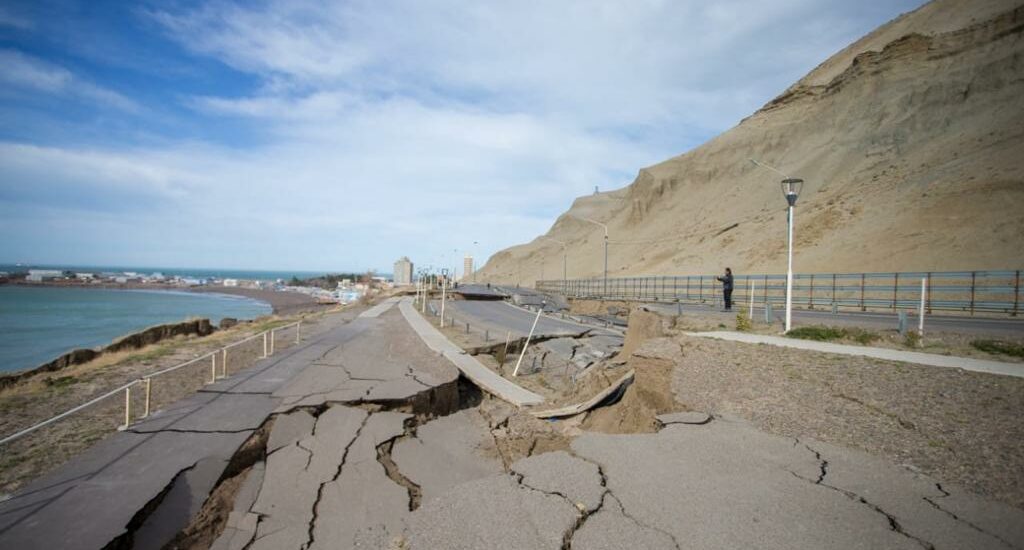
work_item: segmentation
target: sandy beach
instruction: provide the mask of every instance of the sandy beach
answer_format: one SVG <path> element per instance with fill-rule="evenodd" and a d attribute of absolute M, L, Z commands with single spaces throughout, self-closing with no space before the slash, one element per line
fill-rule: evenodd
<path fill-rule="evenodd" d="M 270 290 L 215 286 L 189 288 L 190 292 L 204 293 L 214 293 L 248 297 L 268 303 L 273 309 L 274 314 L 281 315 L 291 315 L 300 313 L 320 311 L 333 306 L 318 303 L 313 297 L 297 292 L 287 292 Z"/>

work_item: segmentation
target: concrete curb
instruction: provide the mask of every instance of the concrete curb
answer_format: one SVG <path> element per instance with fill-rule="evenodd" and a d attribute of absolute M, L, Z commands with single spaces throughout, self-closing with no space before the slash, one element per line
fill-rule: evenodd
<path fill-rule="evenodd" d="M 688 332 L 684 334 L 698 337 L 757 344 L 767 344 L 777 346 L 853 356 L 861 356 L 893 361 L 946 368 L 958 368 L 970 371 L 1018 377 L 1024 378 L 1024 364 L 992 361 L 873 347 L 848 345 L 727 331 L 715 331 L 711 332 Z"/>
<path fill-rule="evenodd" d="M 403 298 L 398 306 L 406 320 L 429 348 L 441 354 L 454 364 L 464 375 L 484 390 L 518 407 L 540 404 L 544 402 L 544 398 L 519 386 L 500 376 L 452 343 L 439 331 L 415 311 L 411 298 Z"/>

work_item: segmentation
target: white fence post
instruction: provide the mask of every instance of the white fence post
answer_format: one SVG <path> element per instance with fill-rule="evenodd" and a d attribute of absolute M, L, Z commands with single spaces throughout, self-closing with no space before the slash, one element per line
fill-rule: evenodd
<path fill-rule="evenodd" d="M 513 377 L 517 376 L 522 361 L 536 327 L 536 326 L 543 311 L 544 302 L 542 300 L 542 304 L 539 308 L 529 334 L 526 340 L 513 372 Z"/>
<path fill-rule="evenodd" d="M 152 378 L 144 378 L 145 386 L 145 393 L 144 410 L 143 414 L 140 418 L 147 418 L 150 413 L 151 391 L 151 386 Z"/>
<path fill-rule="evenodd" d="M 921 278 L 921 290 L 919 312 L 919 336 L 923 337 L 924 320 L 925 312 L 925 304 L 927 292 L 927 278 Z"/>

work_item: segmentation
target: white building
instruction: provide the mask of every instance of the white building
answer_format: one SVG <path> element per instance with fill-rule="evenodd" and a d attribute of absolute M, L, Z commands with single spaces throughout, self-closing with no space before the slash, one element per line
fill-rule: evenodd
<path fill-rule="evenodd" d="M 413 282 L 413 264 L 409 258 L 404 256 L 394 263 L 394 282 L 395 286 L 402 286 L 411 285 Z"/>
<path fill-rule="evenodd" d="M 234 279 L 227 278 L 223 280 L 222 285 L 225 287 L 238 287 L 240 282 L 236 279 Z"/>
<path fill-rule="evenodd" d="M 467 253 L 464 258 L 464 262 L 463 271 L 462 281 L 466 282 L 474 280 L 474 260 L 472 256 Z"/>
<path fill-rule="evenodd" d="M 30 269 L 26 278 L 26 280 L 34 282 L 42 282 L 44 281 L 63 277 L 63 272 L 59 270 L 44 270 Z"/>

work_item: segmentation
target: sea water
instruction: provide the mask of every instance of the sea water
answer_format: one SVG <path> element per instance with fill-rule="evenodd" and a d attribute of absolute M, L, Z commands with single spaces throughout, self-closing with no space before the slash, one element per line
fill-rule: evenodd
<path fill-rule="evenodd" d="M 223 318 L 251 319 L 272 313 L 271 305 L 252 299 L 227 295 L 173 291 L 0 286 L 0 373 L 37 367 L 73 349 L 106 345 L 118 337 L 155 325 L 183 321 L 191 317 L 204 317 L 216 324 Z"/>

